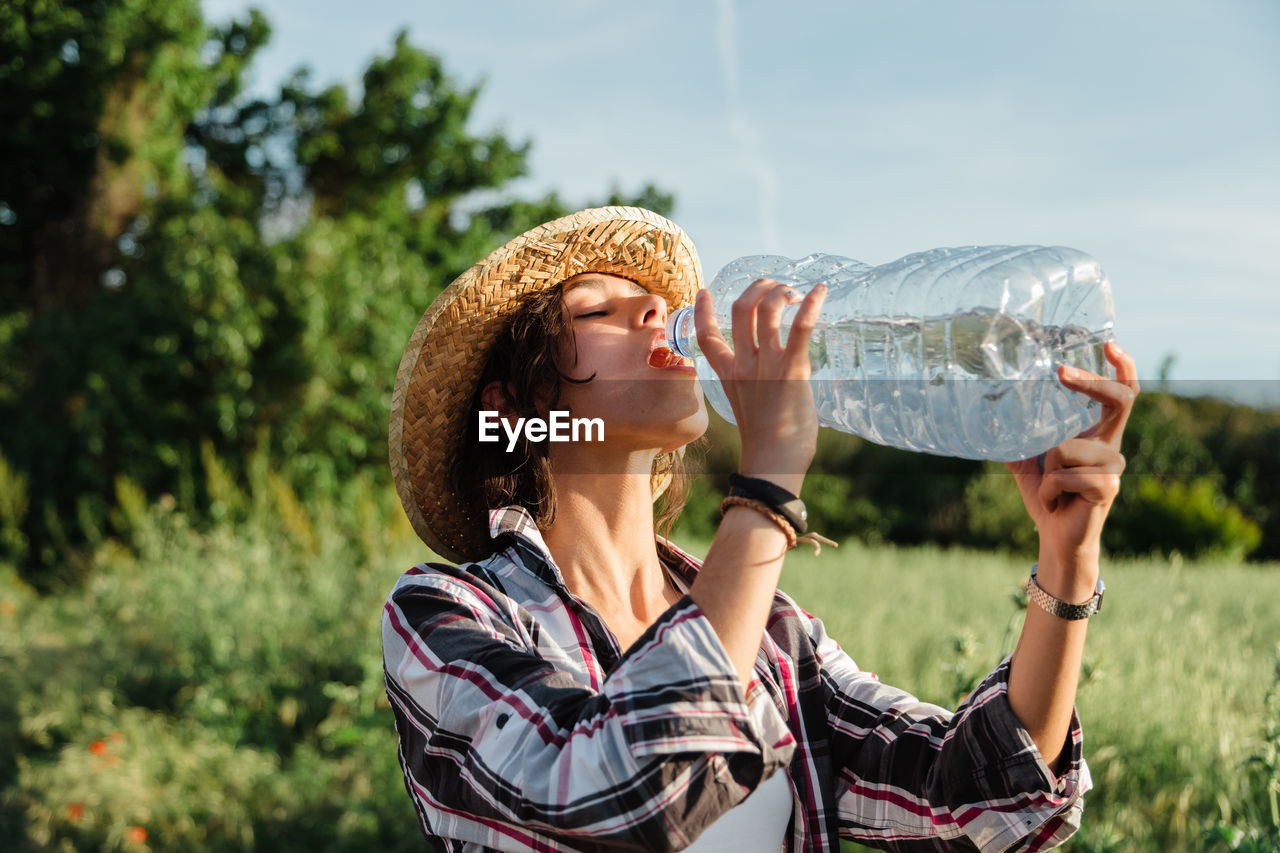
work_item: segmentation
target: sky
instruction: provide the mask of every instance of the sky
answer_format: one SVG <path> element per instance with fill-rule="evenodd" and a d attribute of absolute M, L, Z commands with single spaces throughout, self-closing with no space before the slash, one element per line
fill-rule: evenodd
<path fill-rule="evenodd" d="M 532 197 L 554 188 L 566 202 L 584 204 L 652 182 L 677 198 L 673 217 L 695 240 L 707 277 L 738 255 L 828 252 L 879 265 L 911 252 L 943 246 L 1029 243 L 1075 247 L 1099 259 L 1113 286 L 1117 338 L 1136 358 L 1141 378 L 1153 384 L 1168 356 L 1174 386 L 1280 405 L 1280 1 L 1011 2 L 664 0 L 628 3 L 575 0 L 551 3 L 364 0 L 357 4 L 320 0 L 203 0 L 206 19 L 218 24 L 256 4 L 273 24 L 273 38 L 254 64 L 250 92 L 269 96 L 297 66 L 310 66 L 314 85 L 356 84 L 371 58 L 389 53 L 396 32 L 405 28 L 413 45 L 438 55 L 459 85 L 482 85 L 470 129 L 532 141 L 529 175 L 510 185 L 510 195 Z"/>

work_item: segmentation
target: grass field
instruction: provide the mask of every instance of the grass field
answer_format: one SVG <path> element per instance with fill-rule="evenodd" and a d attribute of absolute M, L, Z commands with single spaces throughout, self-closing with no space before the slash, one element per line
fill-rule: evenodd
<path fill-rule="evenodd" d="M 0 567 L 0 850 L 414 850 L 422 844 L 395 760 L 395 739 L 382 687 L 378 626 L 380 604 L 399 573 L 427 555 L 403 525 L 377 526 L 377 499 L 365 495 L 340 508 L 307 508 L 286 496 L 237 526 L 197 535 L 175 513 L 152 506 L 139 524 L 139 558 L 106 542 L 83 589 L 41 599 Z M 1205 833 L 1219 823 L 1269 826 L 1265 793 L 1241 763 L 1263 747 L 1263 700 L 1275 680 L 1275 648 L 1280 632 L 1280 567 L 1184 563 L 1154 559 L 1104 564 L 1108 590 L 1104 611 L 1092 622 L 1080 708 L 1096 790 L 1088 796 L 1084 828 L 1069 848 L 1078 852 L 1206 850 Z M 859 664 L 922 698 L 948 706 L 999 659 L 1019 610 L 1015 591 L 1029 569 L 1027 560 L 973 552 L 864 546 L 848 542 L 817 557 L 798 551 L 789 558 L 781 586 L 826 624 Z M 696 554 L 706 545 L 684 542 Z"/>
<path fill-rule="evenodd" d="M 1280 567 L 1185 563 L 1177 558 L 1105 562 L 1108 590 L 1103 611 L 1091 621 L 1084 678 L 1078 702 L 1095 790 L 1088 796 L 1083 827 L 1070 850 L 1176 851 L 1205 849 L 1204 835 L 1214 824 L 1239 820 L 1242 802 L 1259 808 L 1258 792 L 1248 786 L 1242 763 L 1262 746 L 1264 697 L 1276 678 L 1277 645 L 1280 641 Z M 994 666 L 1007 646 L 1011 619 L 1020 627 L 1017 589 L 1029 570 L 1029 560 L 979 553 L 933 549 L 869 548 L 847 542 L 837 551 L 790 556 L 780 586 L 821 619 L 860 666 L 923 698 L 952 708 L 971 676 Z"/>

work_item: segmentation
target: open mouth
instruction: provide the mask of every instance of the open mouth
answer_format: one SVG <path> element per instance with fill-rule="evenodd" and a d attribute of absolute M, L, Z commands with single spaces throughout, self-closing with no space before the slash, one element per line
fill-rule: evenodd
<path fill-rule="evenodd" d="M 649 352 L 648 363 L 650 367 L 662 369 L 679 366 L 692 367 L 694 363 L 689 359 L 681 356 L 664 347 L 659 347 Z"/>
<path fill-rule="evenodd" d="M 665 336 L 661 334 L 655 334 L 651 340 L 647 357 L 647 363 L 651 368 L 664 369 L 675 367 L 693 367 L 693 361 L 674 352 L 667 346 Z"/>

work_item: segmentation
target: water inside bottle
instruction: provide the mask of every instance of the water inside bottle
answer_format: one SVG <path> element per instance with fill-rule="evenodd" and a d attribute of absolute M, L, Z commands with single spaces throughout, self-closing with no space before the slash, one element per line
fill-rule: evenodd
<path fill-rule="evenodd" d="M 1065 363 L 1105 376 L 1115 375 L 1102 350 L 1111 330 L 1095 334 L 1079 326 L 1047 327 L 993 310 L 977 310 L 919 320 L 878 317 L 843 320 L 817 329 L 810 349 L 815 400 L 822 424 L 859 434 L 882 443 L 964 458 L 1025 458 L 1028 443 L 1050 447 L 1090 427 L 1101 416 L 1100 406 L 1085 396 L 1064 387 L 1056 378 L 1056 364 Z"/>

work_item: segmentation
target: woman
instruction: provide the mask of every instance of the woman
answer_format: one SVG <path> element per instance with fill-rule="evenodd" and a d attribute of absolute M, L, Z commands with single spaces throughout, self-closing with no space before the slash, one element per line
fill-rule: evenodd
<path fill-rule="evenodd" d="M 1030 609 L 1016 650 L 952 714 L 862 673 L 813 617 L 776 589 L 785 550 L 796 540 L 801 484 L 815 449 L 817 425 L 809 383 L 807 342 L 826 292 L 819 286 L 801 300 L 786 346 L 780 345 L 780 311 L 800 297 L 775 281 L 757 281 L 733 304 L 732 350 L 716 326 L 693 247 L 679 227 L 645 210 L 604 207 L 566 217 L 515 238 L 464 274 L 431 305 L 411 338 L 396 381 L 390 438 L 392 468 L 406 513 L 428 546 L 458 564 L 424 563 L 402 575 L 383 610 L 384 661 L 406 783 L 425 834 L 441 850 L 836 850 L 841 837 L 898 850 L 1042 850 L 1062 842 L 1077 827 L 1089 781 L 1073 706 L 1087 618 L 1097 608 L 1099 531 L 1119 485 L 1121 435 L 1138 386 L 1132 359 L 1109 346 L 1119 381 L 1063 370 L 1061 381 L 1102 402 L 1107 414 L 1092 435 L 1069 440 L 1040 459 L 1010 465 L 1042 543 Z M 700 562 L 655 534 L 654 502 L 665 495 L 665 518 L 679 511 L 681 450 L 705 432 L 708 414 L 689 365 L 659 354 L 666 314 L 696 296 L 698 339 L 732 403 L 742 439 L 740 498 L 730 500 L 706 559 Z M 603 423 L 602 440 L 540 441 L 529 420 L 555 411 Z"/>

